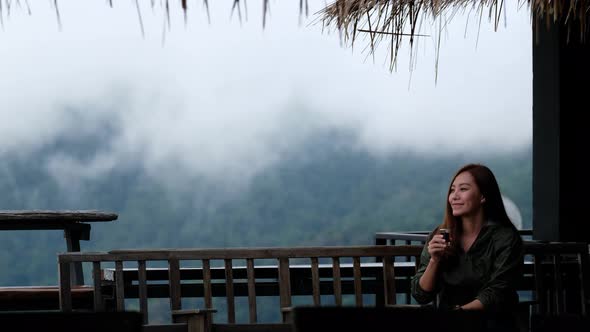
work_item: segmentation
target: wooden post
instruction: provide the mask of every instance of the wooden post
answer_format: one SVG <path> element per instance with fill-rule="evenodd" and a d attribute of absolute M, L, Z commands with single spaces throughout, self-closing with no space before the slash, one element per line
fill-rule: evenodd
<path fill-rule="evenodd" d="M 555 23 L 551 20 L 533 21 L 532 61 L 533 69 L 533 210 L 533 236 L 535 240 L 590 242 L 590 223 L 578 217 L 586 214 L 587 199 L 584 194 L 590 185 L 590 177 L 586 176 L 585 152 L 588 144 L 586 112 L 590 107 L 588 96 L 588 81 L 590 77 L 590 41 L 580 42 L 580 21 L 576 15 L 568 15 Z"/>
<path fill-rule="evenodd" d="M 60 310 L 64 312 L 68 312 L 72 311 L 72 296 L 71 291 L 70 268 L 70 264 L 63 262 L 60 260 L 58 264 L 59 268 L 59 296 Z"/>
<path fill-rule="evenodd" d="M 77 229 L 68 228 L 64 229 L 64 237 L 66 240 L 66 247 L 68 252 L 80 252 L 80 240 L 83 239 L 88 240 L 90 232 L 90 224 L 78 224 Z M 75 285 L 84 285 L 83 271 L 81 262 L 75 262 L 70 264 L 72 284 Z"/>

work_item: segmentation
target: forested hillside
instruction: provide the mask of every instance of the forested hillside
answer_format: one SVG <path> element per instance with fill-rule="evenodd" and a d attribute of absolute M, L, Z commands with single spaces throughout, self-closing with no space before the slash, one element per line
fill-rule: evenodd
<path fill-rule="evenodd" d="M 106 250 L 118 248 L 278 246 L 370 244 L 376 231 L 428 230 L 440 222 L 445 202 L 445 192 L 451 176 L 458 167 L 467 162 L 481 162 L 490 166 L 497 176 L 503 193 L 514 201 L 521 211 L 525 228 L 531 228 L 532 192 L 532 158 L 530 149 L 501 154 L 480 154 L 476 156 L 452 155 L 441 157 L 400 152 L 386 156 L 374 156 L 352 144 L 346 135 L 330 134 L 315 137 L 291 152 L 277 163 L 248 182 L 232 188 L 226 184 L 221 186 L 207 179 L 192 179 L 180 187 L 163 184 L 139 169 L 126 168 L 95 179 L 73 180 L 69 183 L 59 182 L 48 174 L 45 164 L 47 156 L 73 146 L 54 146 L 33 154 L 4 156 L 0 162 L 0 209 L 99 209 L 119 213 L 117 222 L 92 225 L 91 240 L 82 242 L 82 250 Z M 0 285 L 56 284 L 56 252 L 65 250 L 63 235 L 60 231 L 0 232 Z M 93 148 L 83 144 L 75 147 L 83 153 Z"/>

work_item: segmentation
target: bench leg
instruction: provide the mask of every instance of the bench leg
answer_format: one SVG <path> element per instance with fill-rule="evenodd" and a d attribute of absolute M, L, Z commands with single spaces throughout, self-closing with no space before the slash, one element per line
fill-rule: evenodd
<path fill-rule="evenodd" d="M 64 232 L 64 236 L 66 240 L 66 246 L 68 252 L 80 252 L 80 240 L 83 236 L 82 232 L 75 230 L 66 229 Z M 83 271 L 81 262 L 71 263 L 71 279 L 72 285 L 84 285 L 84 280 Z"/>
<path fill-rule="evenodd" d="M 281 309 L 283 323 L 293 323 L 293 307 L 286 307 Z"/>
<path fill-rule="evenodd" d="M 172 317 L 173 323 L 187 323 L 187 332 L 207 332 L 211 331 L 211 315 L 214 310 L 176 310 L 172 312 Z"/>

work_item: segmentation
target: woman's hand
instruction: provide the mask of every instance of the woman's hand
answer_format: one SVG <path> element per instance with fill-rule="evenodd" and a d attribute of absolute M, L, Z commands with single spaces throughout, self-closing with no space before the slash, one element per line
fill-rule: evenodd
<path fill-rule="evenodd" d="M 439 262 L 442 257 L 446 247 L 448 246 L 441 234 L 435 234 L 432 239 L 428 242 L 427 247 L 428 252 L 430 255 L 430 260 L 423 273 L 419 280 L 419 285 L 424 291 L 431 292 L 435 290 L 437 275 L 437 271 L 439 267 Z"/>
<path fill-rule="evenodd" d="M 445 250 L 447 246 L 446 242 L 441 234 L 435 234 L 431 240 L 428 244 L 428 251 L 430 255 L 432 263 L 438 263 L 442 257 Z"/>

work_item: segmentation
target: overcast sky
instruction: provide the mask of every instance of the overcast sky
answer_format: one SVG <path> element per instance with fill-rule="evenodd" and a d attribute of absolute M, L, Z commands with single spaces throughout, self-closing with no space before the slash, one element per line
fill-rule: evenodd
<path fill-rule="evenodd" d="M 31 14 L 13 5 L 10 15 L 3 8 L 0 46 L 0 156 L 18 152 L 26 156 L 63 137 L 101 137 L 100 148 L 88 159 L 81 160 L 65 151 L 48 159 L 46 167 L 57 177 L 93 177 L 133 163 L 154 174 L 184 174 L 216 178 L 249 176 L 266 169 L 310 133 L 332 129 L 350 130 L 357 138 L 358 147 L 383 156 L 403 149 L 432 154 L 508 151 L 532 144 L 532 81 L 530 21 L 526 6 L 518 10 L 513 1 L 508 5 L 506 19 L 495 33 L 492 24 L 485 19 L 478 34 L 476 17 L 456 15 L 441 38 L 438 79 L 435 83 L 435 29 L 426 23 L 421 32 L 432 36 L 419 39 L 413 72 L 409 70 L 409 47 L 401 48 L 398 69 L 390 73 L 383 51 L 373 59 L 362 50 L 366 44 L 360 40 L 354 49 L 342 45 L 337 32 L 323 30 L 319 24 L 310 24 L 325 2 L 310 0 L 310 16 L 299 23 L 298 0 L 271 1 L 271 16 L 262 30 L 261 1 L 248 0 L 248 20 L 240 22 L 236 13 L 230 18 L 232 0 L 210 0 L 211 24 L 200 1 L 190 1 L 186 25 L 178 1 L 171 1 L 171 28 L 167 29 L 162 8 L 149 8 L 150 1 L 141 1 L 142 33 L 134 1 L 114 0 L 114 9 L 103 0 L 58 0 L 61 30 L 51 1 L 31 1 Z"/>

